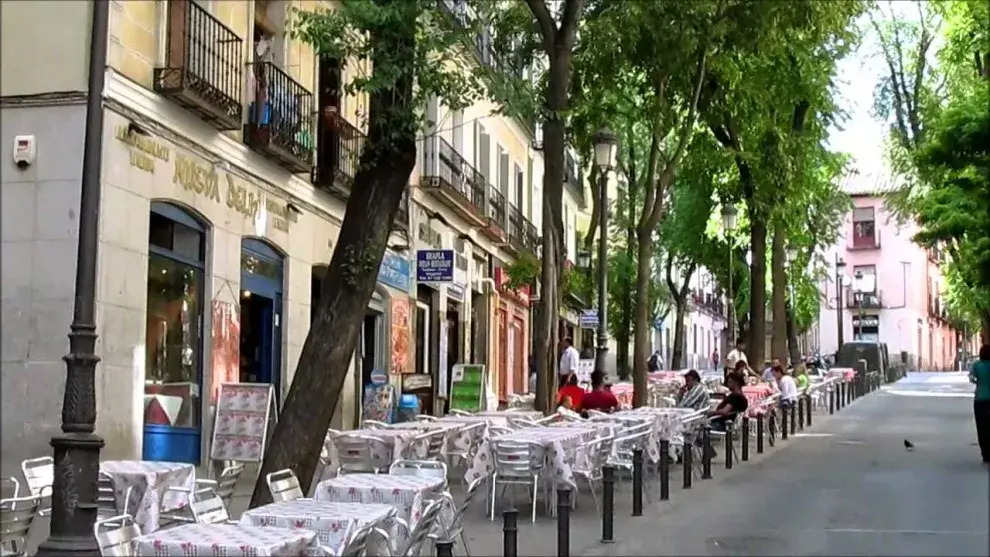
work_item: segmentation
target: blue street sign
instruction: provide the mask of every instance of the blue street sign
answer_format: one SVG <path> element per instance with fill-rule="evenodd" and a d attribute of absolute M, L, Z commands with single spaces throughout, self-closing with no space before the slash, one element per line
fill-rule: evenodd
<path fill-rule="evenodd" d="M 453 250 L 422 249 L 417 251 L 417 282 L 453 282 L 455 257 Z"/>
<path fill-rule="evenodd" d="M 579 315 L 579 327 L 586 329 L 593 329 L 597 328 L 599 323 L 598 312 L 594 308 L 589 310 L 583 310 Z"/>
<path fill-rule="evenodd" d="M 411 276 L 409 260 L 402 256 L 390 252 L 386 252 L 381 263 L 378 276 L 378 282 L 405 292 L 410 291 Z"/>

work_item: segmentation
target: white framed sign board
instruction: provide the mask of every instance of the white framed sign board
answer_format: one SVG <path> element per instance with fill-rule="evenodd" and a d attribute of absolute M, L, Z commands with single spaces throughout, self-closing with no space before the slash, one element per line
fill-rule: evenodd
<path fill-rule="evenodd" d="M 273 385 L 265 383 L 222 383 L 219 390 L 210 453 L 211 460 L 248 462 L 262 462 L 271 425 L 277 418 Z"/>

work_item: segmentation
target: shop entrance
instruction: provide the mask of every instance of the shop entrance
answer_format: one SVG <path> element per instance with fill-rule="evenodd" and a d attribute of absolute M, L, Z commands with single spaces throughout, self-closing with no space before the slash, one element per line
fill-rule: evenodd
<path fill-rule="evenodd" d="M 274 385 L 276 406 L 280 408 L 281 370 L 281 324 L 284 257 L 265 242 L 249 238 L 242 241 L 240 325 L 240 381 L 247 383 L 268 383 Z"/>

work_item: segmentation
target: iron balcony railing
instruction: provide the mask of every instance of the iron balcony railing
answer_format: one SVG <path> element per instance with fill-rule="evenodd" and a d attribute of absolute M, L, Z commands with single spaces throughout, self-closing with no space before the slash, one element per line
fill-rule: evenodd
<path fill-rule="evenodd" d="M 249 64 L 254 77 L 253 98 L 249 106 L 248 125 L 250 136 L 245 138 L 249 144 L 273 156 L 283 165 L 296 172 L 310 171 L 313 164 L 314 136 L 314 102 L 312 93 L 293 79 L 273 62 L 260 61 Z"/>
<path fill-rule="evenodd" d="M 172 0 L 167 3 L 166 58 L 165 65 L 154 70 L 154 87 L 156 91 L 189 109 L 219 130 L 233 130 L 241 127 L 244 76 L 243 69 L 243 40 L 196 2 Z"/>
<path fill-rule="evenodd" d="M 508 203 L 508 216 L 506 233 L 512 241 L 516 242 L 523 246 L 525 242 L 525 219 L 519 209 L 514 204 Z"/>
<path fill-rule="evenodd" d="M 498 189 L 493 186 L 489 186 L 489 210 L 488 215 L 491 220 L 500 227 L 506 227 L 506 201 L 504 196 Z"/>
<path fill-rule="evenodd" d="M 328 134 L 325 129 L 322 136 L 322 141 L 327 141 L 328 145 L 319 145 L 319 152 L 325 156 L 317 160 L 319 166 L 317 174 L 321 176 L 331 177 L 334 182 L 350 188 L 356 175 L 360 161 L 360 157 L 366 141 L 366 136 L 362 131 L 339 115 L 334 115 L 331 121 L 332 131 Z"/>
<path fill-rule="evenodd" d="M 538 231 L 534 224 L 527 219 L 525 222 L 525 245 L 535 254 L 539 252 L 540 244 L 540 236 Z"/>
<path fill-rule="evenodd" d="M 467 202 L 475 207 L 483 215 L 485 181 L 483 176 L 459 154 L 455 148 L 442 138 L 434 137 L 427 140 L 425 150 L 427 175 L 437 177 L 456 191 Z M 433 154 L 435 148 L 437 163 L 433 163 Z"/>

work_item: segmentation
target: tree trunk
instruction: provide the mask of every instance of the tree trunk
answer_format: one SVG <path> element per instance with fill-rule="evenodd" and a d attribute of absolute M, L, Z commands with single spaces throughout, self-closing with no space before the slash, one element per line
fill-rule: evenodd
<path fill-rule="evenodd" d="M 771 256 L 772 292 L 772 304 L 773 326 L 771 348 L 771 358 L 778 359 L 781 363 L 786 364 L 788 356 L 787 337 L 787 312 L 786 308 L 787 300 L 786 252 L 784 226 L 779 222 L 773 226 Z"/>
<path fill-rule="evenodd" d="M 646 405 L 647 397 L 647 379 L 646 372 L 648 355 L 643 347 L 649 346 L 648 328 L 641 325 L 648 322 L 650 301 L 649 297 L 651 284 L 654 279 L 651 264 L 653 256 L 654 247 L 652 239 L 652 230 L 640 230 L 638 235 L 636 284 L 634 310 L 634 349 L 633 379 L 634 387 L 633 407 L 640 407 Z M 678 305 L 679 312 L 683 305 L 683 298 Z M 682 323 L 683 316 L 679 316 L 678 323 Z"/>
<path fill-rule="evenodd" d="M 686 300 L 682 299 L 675 299 L 675 321 L 674 341 L 671 355 L 670 370 L 676 370 L 683 369 L 684 365 L 683 358 L 684 358 L 685 338 L 683 325 L 686 311 Z"/>
<path fill-rule="evenodd" d="M 990 311 L 982 311 L 980 316 L 981 326 L 981 343 L 984 345 L 990 345 Z"/>
<path fill-rule="evenodd" d="M 793 304 L 793 300 L 788 300 L 786 311 L 786 326 L 789 355 L 793 365 L 801 361 L 801 351 L 798 342 L 797 326 L 796 325 Z"/>
<path fill-rule="evenodd" d="M 304 493 L 308 492 L 328 429 L 356 347 L 360 327 L 377 281 L 379 267 L 385 251 L 392 224 L 416 160 L 416 131 L 404 125 L 401 115 L 414 111 L 408 100 L 413 98 L 411 72 L 408 78 L 399 77 L 393 90 L 383 90 L 370 96 L 370 129 L 332 257 L 321 287 L 324 293 L 301 352 L 295 374 L 263 461 L 250 503 L 251 508 L 270 502 L 271 498 L 265 478 L 269 473 L 288 468 L 295 472 Z M 389 26 L 388 32 L 369 37 L 377 51 L 389 52 L 389 56 L 415 47 L 414 26 Z"/>
<path fill-rule="evenodd" d="M 750 365 L 757 369 L 765 362 L 766 317 L 766 241 L 767 231 L 766 222 L 761 214 L 753 208 L 755 201 L 747 198 L 749 208 L 751 235 L 750 299 L 748 347 L 747 351 Z"/>

